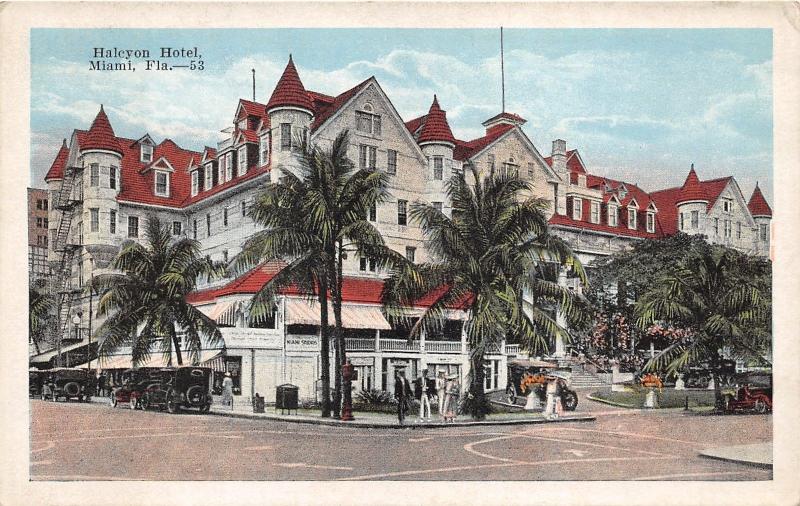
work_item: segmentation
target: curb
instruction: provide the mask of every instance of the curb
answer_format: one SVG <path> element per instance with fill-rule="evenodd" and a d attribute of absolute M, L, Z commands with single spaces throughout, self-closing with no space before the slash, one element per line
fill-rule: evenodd
<path fill-rule="evenodd" d="M 542 418 L 532 419 L 485 421 L 468 421 L 448 423 L 411 423 L 404 425 L 393 423 L 361 421 L 345 422 L 340 420 L 328 419 L 290 418 L 292 417 L 218 411 L 212 410 L 208 415 L 245 419 L 274 421 L 318 425 L 357 428 L 390 429 L 421 429 L 455 427 L 510 425 L 545 424 L 550 423 L 595 421 L 597 417 L 585 415 L 570 417 L 563 417 L 551 420 Z"/>
<path fill-rule="evenodd" d="M 586 394 L 586 398 L 593 401 L 609 405 L 617 407 L 632 409 L 641 409 L 640 407 L 628 404 L 620 403 L 600 398 L 594 396 L 590 394 Z"/>
<path fill-rule="evenodd" d="M 757 462 L 748 460 L 738 459 L 731 457 L 726 457 L 722 456 L 703 453 L 699 453 L 700 457 L 709 459 L 714 460 L 736 463 L 749 466 L 754 467 L 765 469 L 773 469 L 773 463 Z"/>

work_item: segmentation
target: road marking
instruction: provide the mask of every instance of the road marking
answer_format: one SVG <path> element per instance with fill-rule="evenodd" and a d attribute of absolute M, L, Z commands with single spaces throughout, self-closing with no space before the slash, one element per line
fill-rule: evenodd
<path fill-rule="evenodd" d="M 425 474 L 434 474 L 438 473 L 482 469 L 502 467 L 520 466 L 520 465 L 536 467 L 537 466 L 547 466 L 555 464 L 573 464 L 571 463 L 583 464 L 597 462 L 609 462 L 639 460 L 647 461 L 658 460 L 678 459 L 680 457 L 666 456 L 664 457 L 632 457 L 580 459 L 563 459 L 532 462 L 522 462 L 520 461 L 468 466 L 463 466 L 417 470 L 402 471 L 378 474 L 356 476 L 352 477 L 338 478 L 337 481 L 345 481 L 368 480 Z"/>
<path fill-rule="evenodd" d="M 30 466 L 43 465 L 49 465 L 53 463 L 53 461 L 51 460 L 44 460 L 42 461 L 34 461 L 30 462 Z"/>
<path fill-rule="evenodd" d="M 706 443 L 694 441 L 689 441 L 672 438 L 661 437 L 631 432 L 615 431 L 607 431 L 595 429 L 585 429 L 566 427 L 560 427 L 558 428 L 552 427 L 538 429 L 537 431 L 561 431 L 559 430 L 606 434 L 622 436 L 627 436 L 636 437 L 644 439 L 649 439 L 673 442 L 694 445 L 705 445 Z M 532 432 L 532 429 L 525 432 Z"/>
<path fill-rule="evenodd" d="M 107 432 L 116 432 L 134 430 L 153 430 L 154 426 L 150 426 L 130 427 L 99 429 L 70 430 L 69 433 L 84 433 Z M 193 426 L 175 425 L 171 426 L 159 425 L 158 428 L 163 429 L 179 428 L 188 429 L 199 429 L 204 427 L 202 426 Z M 53 435 L 60 435 L 64 433 L 64 431 L 58 432 L 47 432 L 31 433 L 31 437 L 37 437 Z"/>
<path fill-rule="evenodd" d="M 662 456 L 667 454 L 660 452 L 654 452 L 623 447 L 599 444 L 560 438 L 552 438 L 541 436 L 536 436 L 526 433 L 522 433 L 517 436 L 523 437 L 548 441 L 574 444 L 594 447 L 631 452 L 640 453 L 648 455 Z"/>
<path fill-rule="evenodd" d="M 247 447 L 243 448 L 243 450 L 248 451 L 256 451 L 271 450 L 274 448 L 271 446 L 253 446 L 251 447 Z"/>
<path fill-rule="evenodd" d="M 523 463 L 523 461 L 491 455 L 474 449 L 475 445 L 493 442 L 496 441 L 512 439 L 519 436 L 514 435 L 509 435 L 505 436 L 501 436 L 472 442 L 464 445 L 463 449 L 468 452 L 492 460 L 509 463 Z"/>
<path fill-rule="evenodd" d="M 663 480 L 675 478 L 695 477 L 710 476 L 719 476 L 732 475 L 747 474 L 751 471 L 738 471 L 716 472 L 692 473 L 686 473 L 663 475 L 650 476 L 635 478 L 636 481 L 657 480 Z M 769 472 L 769 470 L 763 469 L 752 469 L 764 472 Z"/>
<path fill-rule="evenodd" d="M 433 436 L 429 437 L 413 438 L 409 438 L 408 441 L 410 442 L 419 442 L 428 441 L 433 439 Z"/>
<path fill-rule="evenodd" d="M 134 477 L 98 476 L 80 475 L 31 475 L 30 479 L 33 481 L 141 481 L 158 480 L 164 478 L 152 478 L 142 477 L 138 478 Z"/>
<path fill-rule="evenodd" d="M 45 447 L 36 449 L 32 449 L 30 453 L 33 454 L 33 453 L 37 453 L 51 449 L 55 447 L 55 442 L 51 441 L 49 441 Z"/>
<path fill-rule="evenodd" d="M 309 468 L 314 469 L 337 470 L 353 470 L 352 467 L 339 466 L 335 466 L 315 465 L 303 463 L 275 463 L 271 465 L 282 467 L 291 468 Z"/>
<path fill-rule="evenodd" d="M 564 453 L 570 453 L 577 457 L 584 457 L 584 456 L 589 453 L 587 451 L 572 449 L 568 449 L 570 450 L 564 450 Z"/>

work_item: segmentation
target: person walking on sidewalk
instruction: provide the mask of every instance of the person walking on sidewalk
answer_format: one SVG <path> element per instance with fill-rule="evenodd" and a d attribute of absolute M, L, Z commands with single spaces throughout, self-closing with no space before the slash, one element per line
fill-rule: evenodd
<path fill-rule="evenodd" d="M 447 377 L 448 381 L 446 387 L 444 411 L 444 422 L 453 422 L 458 410 L 459 387 L 458 374 L 453 374 Z"/>
<path fill-rule="evenodd" d="M 435 385 L 437 397 L 437 409 L 441 420 L 444 421 L 444 404 L 446 391 L 446 387 L 447 381 L 445 377 L 445 372 L 442 370 L 440 370 L 435 381 Z"/>
<path fill-rule="evenodd" d="M 222 383 L 223 393 L 223 405 L 230 406 L 231 410 L 233 410 L 233 382 L 230 373 L 226 372 Z"/>
<path fill-rule="evenodd" d="M 397 412 L 399 424 L 403 425 L 406 412 L 407 413 L 412 393 L 411 387 L 403 369 L 397 369 L 396 372 L 394 395 L 398 402 Z"/>
<path fill-rule="evenodd" d="M 428 376 L 428 369 L 423 369 L 420 377 L 415 380 L 415 397 L 420 403 L 419 415 L 418 422 L 426 421 L 430 421 L 431 417 L 430 397 L 434 394 L 434 386 Z"/>

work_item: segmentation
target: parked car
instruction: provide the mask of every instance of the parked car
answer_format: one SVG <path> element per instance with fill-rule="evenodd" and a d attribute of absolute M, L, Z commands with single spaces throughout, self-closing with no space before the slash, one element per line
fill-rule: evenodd
<path fill-rule="evenodd" d="M 95 389 L 95 379 L 93 374 L 85 369 L 69 368 L 55 368 L 43 371 L 47 373 L 42 382 L 41 395 L 42 400 L 51 400 L 56 401 L 62 398 L 66 401 L 72 398 L 82 401 L 88 401 Z"/>
<path fill-rule="evenodd" d="M 164 409 L 173 414 L 184 408 L 196 408 L 203 412 L 209 412 L 212 401 L 212 369 L 206 367 L 188 366 L 182 366 L 175 368 L 165 368 L 160 370 L 160 380 L 158 384 L 144 391 L 140 401 L 142 409 L 155 408 Z"/>
<path fill-rule="evenodd" d="M 771 372 L 760 372 L 758 373 L 743 373 L 734 376 L 735 390 L 734 394 L 729 393 L 724 396 L 723 401 L 723 408 L 726 413 L 749 411 L 763 414 L 772 411 L 772 377 Z"/>
<path fill-rule="evenodd" d="M 29 369 L 29 397 L 33 398 L 40 397 L 42 392 L 42 388 L 44 380 L 47 374 L 47 371 L 36 369 Z"/>
<path fill-rule="evenodd" d="M 545 361 L 516 359 L 509 361 L 508 372 L 508 384 L 506 390 L 506 395 L 509 403 L 514 404 L 518 397 L 528 395 L 532 390 L 539 398 L 543 403 L 546 398 L 546 386 L 547 378 L 551 371 L 558 367 L 555 363 Z M 569 388 L 568 382 L 563 377 L 556 377 L 560 387 L 562 405 L 565 410 L 572 411 L 576 409 L 578 402 L 577 392 Z"/>
<path fill-rule="evenodd" d="M 112 407 L 116 407 L 120 404 L 128 404 L 132 410 L 140 408 L 140 401 L 145 390 L 157 387 L 161 380 L 161 368 L 157 367 L 144 367 L 142 368 L 129 369 L 123 372 L 121 380 L 122 385 L 114 389 L 111 395 L 111 403 Z"/>

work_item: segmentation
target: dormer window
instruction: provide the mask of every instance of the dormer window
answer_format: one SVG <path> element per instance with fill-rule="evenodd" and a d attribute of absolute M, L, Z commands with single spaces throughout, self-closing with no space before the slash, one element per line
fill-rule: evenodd
<path fill-rule="evenodd" d="M 629 206 L 628 211 L 628 228 L 634 230 L 637 228 L 637 212 L 636 208 L 630 208 Z"/>
<path fill-rule="evenodd" d="M 646 228 L 648 233 L 654 233 L 655 231 L 655 214 L 652 212 L 647 212 L 646 217 Z"/>
<path fill-rule="evenodd" d="M 145 163 L 149 163 L 152 161 L 153 153 L 153 146 L 148 144 L 141 144 L 140 157 L 141 155 L 141 161 Z"/>
<path fill-rule="evenodd" d="M 597 225 L 600 221 L 600 202 L 591 201 L 590 215 L 590 219 L 591 223 L 596 223 Z"/>
<path fill-rule="evenodd" d="M 267 165 L 269 162 L 269 149 L 270 151 L 269 135 L 265 135 L 260 136 L 259 142 L 260 164 L 263 165 Z"/>
<path fill-rule="evenodd" d="M 242 146 L 238 148 L 237 163 L 238 161 L 238 175 L 240 176 L 246 174 L 248 166 L 247 165 L 248 161 L 247 160 L 247 146 Z"/>
<path fill-rule="evenodd" d="M 155 171 L 155 187 L 154 189 L 155 195 L 159 196 L 168 197 L 169 195 L 169 173 L 162 171 Z"/>
<path fill-rule="evenodd" d="M 213 162 L 208 162 L 205 166 L 204 173 L 205 179 L 204 190 L 212 189 L 213 185 Z"/>
<path fill-rule="evenodd" d="M 199 170 L 195 170 L 191 172 L 191 196 L 197 195 L 199 191 Z"/>
<path fill-rule="evenodd" d="M 231 151 L 224 156 L 225 180 L 226 182 L 233 179 L 233 152 Z"/>
<path fill-rule="evenodd" d="M 624 199 L 628 192 L 628 191 L 624 184 L 621 184 L 618 189 L 618 193 L 620 200 Z"/>
<path fill-rule="evenodd" d="M 608 225 L 614 227 L 618 226 L 618 213 L 619 207 L 615 204 L 608 203 Z"/>
<path fill-rule="evenodd" d="M 573 216 L 572 216 L 574 220 L 581 220 L 582 216 L 582 199 L 575 197 L 573 199 Z"/>

